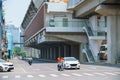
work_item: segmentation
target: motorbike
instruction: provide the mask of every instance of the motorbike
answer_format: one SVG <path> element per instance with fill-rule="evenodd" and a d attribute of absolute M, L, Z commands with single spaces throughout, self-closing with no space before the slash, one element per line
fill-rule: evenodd
<path fill-rule="evenodd" d="M 30 60 L 28 61 L 29 65 L 32 65 L 32 60 Z"/>

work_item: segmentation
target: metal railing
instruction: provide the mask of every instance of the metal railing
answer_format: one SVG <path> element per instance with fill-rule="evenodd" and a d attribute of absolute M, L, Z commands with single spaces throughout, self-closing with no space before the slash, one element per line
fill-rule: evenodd
<path fill-rule="evenodd" d="M 83 21 L 69 21 L 65 22 L 61 21 L 52 21 L 54 22 L 48 21 L 46 25 L 46 27 L 83 27 Z"/>
<path fill-rule="evenodd" d="M 85 26 L 85 27 L 89 36 L 105 36 L 106 35 L 105 31 L 97 31 L 96 29 L 96 31 L 92 29 L 92 24 L 90 22 L 86 21 L 82 24 Z M 106 24 L 104 23 L 106 22 L 100 21 L 99 24 L 100 27 L 105 27 Z"/>
<path fill-rule="evenodd" d="M 84 43 L 83 48 L 86 52 L 86 54 L 88 57 L 88 61 L 91 62 L 95 62 L 94 58 L 90 49 L 89 48 L 88 44 L 85 44 Z"/>

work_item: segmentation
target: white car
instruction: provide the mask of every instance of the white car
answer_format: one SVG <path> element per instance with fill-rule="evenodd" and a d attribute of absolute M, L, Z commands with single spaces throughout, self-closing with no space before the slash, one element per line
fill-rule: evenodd
<path fill-rule="evenodd" d="M 64 69 L 70 69 L 71 68 L 80 69 L 80 62 L 74 57 L 64 57 L 63 65 Z"/>
<path fill-rule="evenodd" d="M 4 61 L 6 60 L 0 59 L 0 72 L 5 71 L 10 71 L 14 69 L 13 63 L 9 62 Z"/>

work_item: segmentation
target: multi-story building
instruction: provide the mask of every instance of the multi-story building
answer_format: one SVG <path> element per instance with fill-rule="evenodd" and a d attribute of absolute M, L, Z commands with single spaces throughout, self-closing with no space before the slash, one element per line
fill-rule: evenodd
<path fill-rule="evenodd" d="M 118 47 L 119 47 L 119 43 L 115 42 L 116 41 L 120 42 L 119 41 L 119 36 L 117 35 L 119 32 L 114 30 L 118 30 L 119 23 L 117 23 L 119 20 L 119 9 L 114 7 L 116 7 L 120 6 L 116 3 L 116 0 L 65 0 L 39 0 L 41 1 L 36 0 L 32 0 L 27 11 L 27 12 L 21 25 L 21 28 L 24 33 L 24 41 L 25 41 L 24 45 L 27 52 L 30 56 L 37 56 L 38 58 L 47 59 L 55 59 L 60 56 L 64 57 L 65 56 L 73 56 L 80 60 L 82 62 L 87 62 L 85 61 L 91 62 L 95 62 L 99 61 L 98 59 L 98 55 L 99 49 L 102 44 L 107 44 L 108 60 L 107 62 L 112 63 L 116 62 L 116 57 L 120 56 Z M 107 8 L 108 9 L 109 13 L 106 12 Z M 110 21 L 113 17 L 114 21 Z M 112 33 L 114 32 L 111 30 L 113 30 L 117 33 Z M 109 36 L 111 35 L 115 34 L 114 35 L 116 36 Z M 111 17 L 106 15 L 112 15 Z M 115 12 L 116 14 L 117 12 L 117 18 L 116 16 Z M 115 51 L 113 50 L 117 50 L 118 51 Z M 113 51 L 114 51 L 114 54 L 113 55 Z M 110 6 L 109 10 L 108 8 Z M 111 27 L 114 26 L 116 27 Z"/>
<path fill-rule="evenodd" d="M 6 33 L 10 33 L 12 35 L 13 41 L 13 47 L 20 47 L 20 33 L 19 28 L 14 26 L 15 25 L 9 24 L 7 25 L 5 25 L 5 29 Z"/>
<path fill-rule="evenodd" d="M 11 59 L 13 57 L 12 52 L 13 48 L 16 47 L 20 47 L 20 35 L 19 28 L 18 28 L 13 25 L 5 25 L 6 36 L 7 40 L 7 45 L 8 57 Z"/>

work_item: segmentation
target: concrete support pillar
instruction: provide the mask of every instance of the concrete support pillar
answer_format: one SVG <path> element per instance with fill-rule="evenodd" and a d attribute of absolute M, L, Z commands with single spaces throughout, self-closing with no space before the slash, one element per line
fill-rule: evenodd
<path fill-rule="evenodd" d="M 61 52 L 61 47 L 59 45 L 58 50 L 58 57 L 61 57 L 61 54 L 60 56 Z"/>
<path fill-rule="evenodd" d="M 108 16 L 107 18 L 108 24 L 107 25 L 108 29 L 107 38 L 108 42 L 107 40 L 108 44 L 107 47 L 108 45 L 108 63 L 114 63 L 112 64 L 116 63 L 117 58 L 120 57 L 120 30 L 119 32 L 120 28 L 120 16 Z"/>
<path fill-rule="evenodd" d="M 41 48 L 39 51 L 39 58 L 41 58 Z"/>
<path fill-rule="evenodd" d="M 49 48 L 47 48 L 46 53 L 46 59 L 49 59 Z"/>
<path fill-rule="evenodd" d="M 54 59 L 56 59 L 57 58 L 55 50 L 57 49 L 55 48 L 54 47 L 52 52 L 54 53 Z"/>
<path fill-rule="evenodd" d="M 83 58 L 82 48 L 83 44 L 79 44 L 79 58 L 80 62 L 83 62 L 84 58 L 83 60 L 84 56 Z"/>
<path fill-rule="evenodd" d="M 67 52 L 67 50 L 66 52 L 67 48 L 64 44 L 64 50 L 63 48 L 64 52 L 64 56 L 66 56 Z"/>
<path fill-rule="evenodd" d="M 53 56 L 52 48 L 50 48 L 49 50 L 50 54 L 49 52 L 50 56 L 50 59 L 52 59 L 54 55 Z"/>

